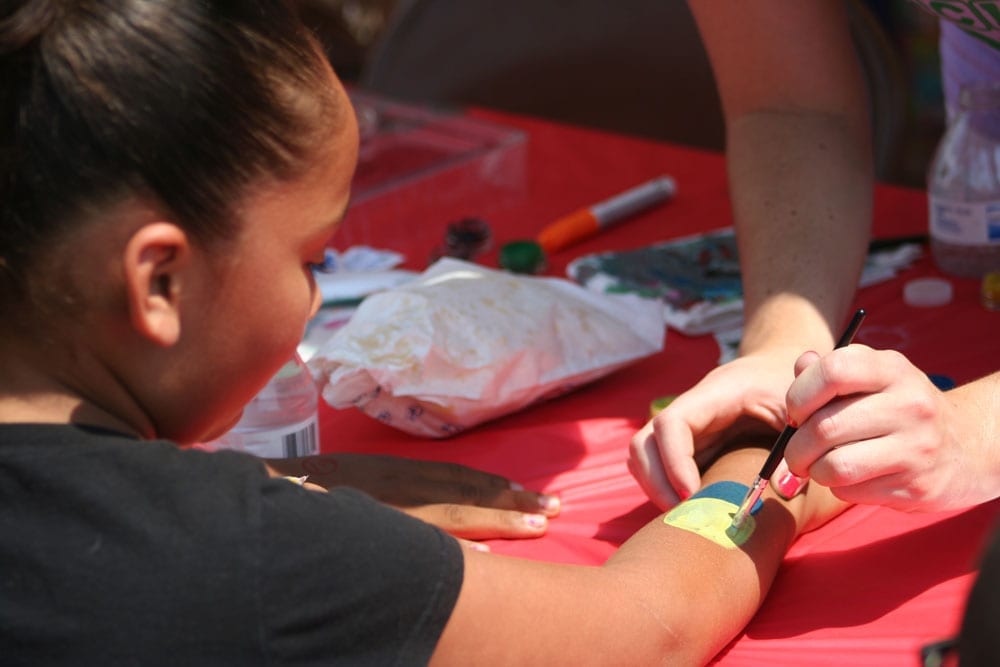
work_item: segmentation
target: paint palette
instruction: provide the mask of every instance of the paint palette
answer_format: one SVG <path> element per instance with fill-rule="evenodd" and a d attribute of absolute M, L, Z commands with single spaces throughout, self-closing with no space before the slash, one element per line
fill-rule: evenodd
<path fill-rule="evenodd" d="M 626 251 L 592 254 L 574 260 L 566 269 L 570 278 L 590 289 L 607 293 L 628 293 L 664 302 L 668 324 L 684 332 L 697 334 L 729 328 L 739 323 L 742 317 L 742 289 L 735 236 L 731 228 Z"/>
<path fill-rule="evenodd" d="M 664 318 L 668 326 L 688 335 L 725 334 L 741 328 L 743 316 L 742 287 L 737 246 L 734 230 L 731 227 L 630 250 L 586 255 L 571 262 L 567 268 L 567 276 L 591 290 L 607 293 L 626 293 L 659 300 L 664 304 Z M 890 279 L 922 254 L 921 245 L 917 243 L 903 243 L 892 247 L 874 249 L 868 254 L 859 285 L 863 287 Z"/>

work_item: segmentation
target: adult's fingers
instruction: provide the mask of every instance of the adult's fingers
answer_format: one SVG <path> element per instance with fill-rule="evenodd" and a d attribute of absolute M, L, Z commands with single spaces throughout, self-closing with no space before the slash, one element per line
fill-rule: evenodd
<path fill-rule="evenodd" d="M 790 470 L 797 475 L 810 475 L 825 486 L 853 484 L 880 474 L 879 469 L 890 467 L 892 459 L 903 459 L 911 452 L 915 451 L 909 443 L 896 437 L 889 441 L 885 438 L 906 430 L 909 426 L 905 408 L 893 395 L 886 393 L 858 394 L 835 399 L 815 411 L 798 429 L 789 442 L 785 454 Z M 899 449 L 890 449 L 889 442 L 899 444 Z"/>
<path fill-rule="evenodd" d="M 794 371 L 795 377 L 798 377 L 803 371 L 821 358 L 821 355 L 813 351 L 807 351 L 799 356 L 796 361 L 794 367 Z"/>
<path fill-rule="evenodd" d="M 671 414 L 665 416 L 654 425 L 656 440 L 668 483 L 676 495 L 681 499 L 688 498 L 700 488 L 701 480 L 695 456 L 694 438 L 691 427 L 684 419 Z"/>
<path fill-rule="evenodd" d="M 880 505 L 901 511 L 914 511 L 924 509 L 928 499 L 927 495 L 923 490 L 917 491 L 910 486 L 904 476 L 897 474 L 888 474 L 872 478 L 856 484 L 834 487 L 830 489 L 835 496 L 847 502 L 855 504 Z"/>
<path fill-rule="evenodd" d="M 630 444 L 630 455 L 628 461 L 628 469 L 649 499 L 661 509 L 667 509 L 677 504 L 679 497 L 668 480 L 660 454 L 660 450 L 653 432 L 652 423 L 648 423 L 632 437 Z"/>
<path fill-rule="evenodd" d="M 879 353 L 863 345 L 855 344 L 834 351 L 822 357 L 816 357 L 814 352 L 802 355 L 796 363 L 797 376 L 787 391 L 786 401 L 789 423 L 796 425 L 802 424 L 815 412 L 835 398 L 858 393 L 875 393 L 885 388 L 894 378 L 893 369 L 897 366 L 898 359 L 884 351 Z"/>

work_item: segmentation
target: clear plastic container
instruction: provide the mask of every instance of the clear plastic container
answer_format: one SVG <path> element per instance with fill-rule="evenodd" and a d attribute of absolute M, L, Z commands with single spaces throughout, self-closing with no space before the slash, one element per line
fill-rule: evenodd
<path fill-rule="evenodd" d="M 930 241 L 932 254 L 939 268 L 946 273 L 963 277 L 981 277 L 989 272 L 1000 270 L 1000 83 L 970 85 L 962 89 L 959 98 L 959 107 L 940 142 L 930 169 L 928 179 Z"/>
<path fill-rule="evenodd" d="M 318 390 L 311 374 L 300 356 L 296 353 L 247 405 L 239 422 L 229 431 L 211 444 L 217 447 L 238 450 L 266 458 L 286 458 L 304 456 L 319 453 L 318 414 Z"/>

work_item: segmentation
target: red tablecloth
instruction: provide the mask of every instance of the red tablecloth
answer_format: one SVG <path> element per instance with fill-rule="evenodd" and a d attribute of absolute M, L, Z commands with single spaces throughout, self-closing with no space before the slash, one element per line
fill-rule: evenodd
<path fill-rule="evenodd" d="M 855 507 L 822 528 L 801 538 L 791 549 L 764 606 L 742 634 L 716 659 L 720 665 L 914 665 L 921 645 L 956 633 L 981 547 L 1000 510 L 995 501 L 970 511 L 938 514 L 905 514 L 881 508 Z M 720 352 L 712 337 L 686 337 L 671 330 L 662 352 L 571 394 L 481 426 L 446 441 L 417 440 L 357 412 L 321 408 L 322 450 L 385 453 L 428 459 L 455 461 L 508 476 L 531 488 L 560 495 L 564 508 L 543 539 L 491 542 L 493 551 L 544 560 L 591 564 L 602 563 L 623 540 L 658 514 L 626 471 L 627 442 L 647 417 L 649 400 L 688 388 L 716 363 Z M 483 216 L 496 232 L 494 250 L 476 260 L 495 267 L 497 246 L 512 239 L 532 237 L 543 223 L 666 172 L 679 183 L 676 199 L 550 258 L 549 274 L 562 276 L 568 260 L 594 251 L 624 249 L 731 225 L 723 158 L 718 154 L 478 110 L 473 115 L 524 129 L 528 134 L 523 191 L 456 198 L 448 185 L 465 177 L 456 173 L 436 176 L 414 193 L 390 195 L 364 212 L 369 244 L 405 251 L 409 268 L 422 269 L 448 223 L 467 215 Z M 903 283 L 917 276 L 940 275 L 926 256 L 892 281 L 860 290 L 855 304 L 870 312 L 857 341 L 904 352 L 923 370 L 965 382 L 1000 367 L 1000 312 L 988 312 L 979 304 L 977 281 L 952 279 L 956 296 L 949 306 L 926 309 L 905 306 L 901 296 Z M 919 234 L 926 230 L 926 199 L 922 192 L 883 185 L 876 192 L 875 237 Z M 349 215 L 345 237 L 351 239 L 353 221 Z"/>

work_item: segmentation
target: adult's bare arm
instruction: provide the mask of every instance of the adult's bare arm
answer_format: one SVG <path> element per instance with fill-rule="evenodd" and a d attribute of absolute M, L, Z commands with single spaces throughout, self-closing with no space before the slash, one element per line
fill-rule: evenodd
<path fill-rule="evenodd" d="M 777 431 L 783 426 L 785 393 L 794 378 L 794 360 L 806 350 L 829 351 L 847 315 L 862 266 L 870 230 L 873 175 L 869 112 L 862 74 L 851 40 L 847 15 L 842 0 L 778 0 L 748 3 L 737 0 L 689 0 L 713 66 L 723 106 L 727 133 L 727 161 L 734 222 L 738 237 L 745 305 L 745 322 L 739 359 L 713 371 L 656 417 L 632 441 L 630 468 L 650 497 L 663 507 L 699 488 L 696 453 L 747 429 L 750 421 Z"/>

